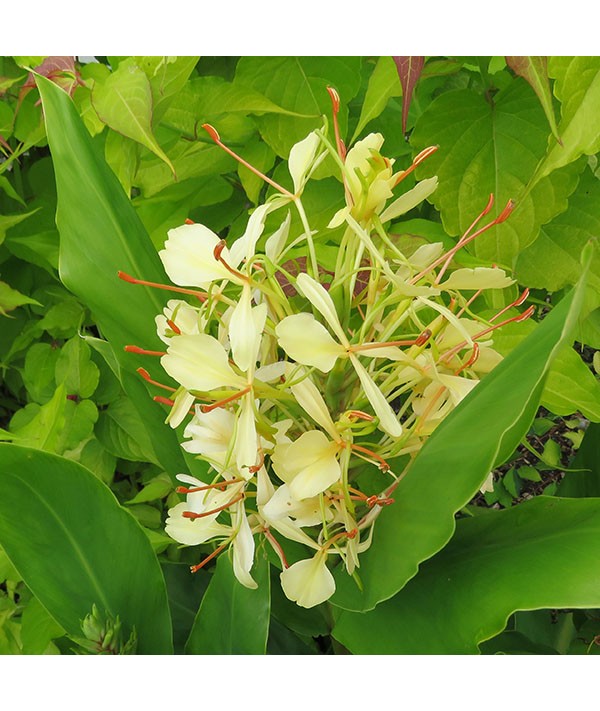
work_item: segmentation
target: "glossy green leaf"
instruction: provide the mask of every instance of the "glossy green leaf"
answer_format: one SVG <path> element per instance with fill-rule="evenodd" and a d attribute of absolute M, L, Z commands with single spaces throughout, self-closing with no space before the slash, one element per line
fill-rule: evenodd
<path fill-rule="evenodd" d="M 43 654 L 46 650 L 52 639 L 62 636 L 64 632 L 63 628 L 58 624 L 36 598 L 33 598 L 24 610 L 21 621 L 21 634 L 22 650 L 24 654 Z"/>
<path fill-rule="evenodd" d="M 58 194 L 57 222 L 61 240 L 60 271 L 62 282 L 90 308 L 103 336 L 109 340 L 122 370 L 122 382 L 151 436 L 152 447 L 165 470 L 171 473 L 183 471 L 185 463 L 174 433 L 164 425 L 164 410 L 151 400 L 146 386 L 133 373 L 139 365 L 151 369 L 141 356 L 123 352 L 124 346 L 131 343 L 152 349 L 160 348 L 161 344 L 154 331 L 154 316 L 162 310 L 167 299 L 163 292 L 122 282 L 117 276 L 119 269 L 149 281 L 169 283 L 160 261 L 141 223 L 117 179 L 107 166 L 101 153 L 91 139 L 68 96 L 48 80 L 38 77 L 38 82 L 43 102 L 49 142 L 55 169 Z"/>
<path fill-rule="evenodd" d="M 600 497 L 600 424 L 591 424 L 587 429 L 580 447 L 571 465 L 572 471 L 566 472 L 564 477 L 560 483 L 557 492 L 559 496 L 580 498 L 589 497 Z"/>
<path fill-rule="evenodd" d="M 124 136 L 142 144 L 162 160 L 175 172 L 173 165 L 156 140 L 152 128 L 153 114 L 152 91 L 147 75 L 134 62 L 119 67 L 103 83 L 95 82 L 92 92 L 92 103 L 99 117 L 111 128 Z"/>
<path fill-rule="evenodd" d="M 101 414 L 96 431 L 96 435 L 107 451 L 117 457 L 133 461 L 147 461 L 155 462 L 152 443 L 145 429 L 143 422 L 128 398 L 119 398 L 108 406 Z"/>
<path fill-rule="evenodd" d="M 564 416 L 579 412 L 585 417 L 594 422 L 600 422 L 600 383 L 578 353 L 573 348 L 564 348 L 558 355 L 548 376 L 545 386 L 541 404 L 555 414 Z"/>
<path fill-rule="evenodd" d="M 13 310 L 18 307 L 27 304 L 35 304 L 39 305 L 39 302 L 21 293 L 4 282 L 0 280 L 0 315 L 6 316 L 8 312 Z"/>
<path fill-rule="evenodd" d="M 596 574 L 600 552 L 600 499 L 575 500 L 540 497 L 510 509 L 459 521 L 456 534 L 446 548 L 423 566 L 418 575 L 395 597 L 367 614 L 341 612 L 334 630 L 335 637 L 355 654 L 472 654 L 478 651 L 478 643 L 494 636 L 505 627 L 508 618 L 514 611 L 547 608 L 600 608 L 600 593 Z"/>
<path fill-rule="evenodd" d="M 552 132 L 555 138 L 560 142 L 554 110 L 552 95 L 548 74 L 548 57 L 542 56 L 511 56 L 505 58 L 509 67 L 518 75 L 524 78 L 531 86 L 537 95 L 543 108 Z"/>
<path fill-rule="evenodd" d="M 77 335 L 67 341 L 63 346 L 57 359 L 55 372 L 57 384 L 63 382 L 69 395 L 76 395 L 81 398 L 89 398 L 95 391 L 99 381 L 99 370 L 90 358 L 90 348 L 86 342 Z"/>
<path fill-rule="evenodd" d="M 214 575 L 203 598 L 186 646 L 186 653 L 194 654 L 265 654 L 269 627 L 270 593 L 269 564 L 263 552 L 259 549 L 252 574 L 259 587 L 254 590 L 244 587 L 235 577 L 229 555 L 225 553 L 219 556 Z"/>
<path fill-rule="evenodd" d="M 365 610 L 394 595 L 416 574 L 420 563 L 438 552 L 453 535 L 455 524 L 454 516 L 473 496 L 491 471 L 509 457 L 527 431 L 535 415 L 548 368 L 561 346 L 570 340 L 581 307 L 584 285 L 583 280 L 575 291 L 563 299 L 532 333 L 473 390 L 435 431 L 419 453 L 393 493 L 395 503 L 382 511 L 376 525 L 372 547 L 361 557 L 359 573 L 363 587 L 362 593 L 354 581 L 341 570 L 336 576 L 337 590 L 331 602 L 346 609 Z"/>
<path fill-rule="evenodd" d="M 383 111 L 389 99 L 393 97 L 402 96 L 402 89 L 399 79 L 398 72 L 392 57 L 379 57 L 370 77 L 357 126 L 352 137 L 351 144 L 355 141 L 370 121 L 378 117 Z"/>
<path fill-rule="evenodd" d="M 519 255 L 516 265 L 516 275 L 520 282 L 532 288 L 545 289 L 553 293 L 576 282 L 581 272 L 581 253 L 586 244 L 592 239 L 600 235 L 600 182 L 588 168 L 582 175 L 576 192 L 570 197 L 567 210 L 542 227 L 537 239 Z M 600 292 L 600 249 L 594 256 L 590 270 L 589 283 Z"/>
<path fill-rule="evenodd" d="M 172 652 L 171 629 L 165 585 L 158 562 L 142 530 L 129 513 L 119 506 L 111 491 L 83 467 L 60 457 L 5 443 L 0 449 L 0 543 L 32 592 L 69 635 L 81 636 L 80 623 L 95 603 L 100 611 L 119 616 L 124 625 L 127 637 L 135 626 L 138 638 L 138 652 L 142 654 L 167 654 Z"/>
<path fill-rule="evenodd" d="M 585 56 L 567 57 L 551 57 L 549 64 L 549 75 L 555 78 L 554 93 L 561 103 L 561 118 L 558 129 L 562 144 L 552 141 L 547 154 L 537 170 L 532 182 L 532 186 L 557 169 L 570 163 L 583 154 L 588 155 L 596 153 L 600 148 L 600 135 L 598 131 L 597 118 L 600 112 L 600 57 Z"/>
<path fill-rule="evenodd" d="M 331 104 L 327 86 L 333 86 L 340 96 L 342 108 L 340 113 L 341 129 L 345 133 L 347 103 L 355 96 L 360 87 L 360 71 L 361 59 L 357 57 L 242 57 L 237 65 L 234 84 L 249 88 L 262 94 L 276 104 L 290 111 L 314 116 L 307 119 L 271 114 L 256 119 L 264 139 L 278 155 L 287 156 L 292 145 L 301 140 L 311 131 L 322 125 L 322 114 L 330 115 Z"/>
<path fill-rule="evenodd" d="M 577 186 L 578 165 L 556 173 L 537 184 L 533 190 L 525 194 L 525 189 L 546 149 L 547 141 L 547 121 L 537 98 L 526 82 L 517 80 L 490 100 L 469 90 L 450 91 L 441 95 L 429 105 L 418 121 L 410 141 L 416 152 L 430 145 L 439 145 L 439 150 L 424 162 L 419 172 L 419 177 L 439 176 L 439 187 L 430 198 L 440 211 L 445 229 L 452 235 L 462 234 L 484 208 L 491 193 L 495 196 L 494 208 L 487 219 L 498 214 L 511 198 L 518 204 L 509 219 L 478 237 L 473 244 L 472 250 L 482 260 L 511 266 L 519 253 L 535 240 L 540 227 L 567 207 L 567 198 Z"/>

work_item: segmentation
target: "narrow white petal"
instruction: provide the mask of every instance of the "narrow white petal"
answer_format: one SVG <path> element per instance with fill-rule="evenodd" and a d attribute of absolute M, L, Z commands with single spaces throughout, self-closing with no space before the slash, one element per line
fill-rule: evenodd
<path fill-rule="evenodd" d="M 255 209 L 249 219 L 245 233 L 232 244 L 230 251 L 230 261 L 227 262 L 236 269 L 243 259 L 249 260 L 254 255 L 256 244 L 264 229 L 264 223 L 267 215 L 273 208 L 271 204 L 267 203 L 259 206 Z"/>
<path fill-rule="evenodd" d="M 292 385 L 290 389 L 296 400 L 309 416 L 322 427 L 334 440 L 340 438 L 326 404 L 320 392 L 308 376 L 297 384 Z"/>
<path fill-rule="evenodd" d="M 216 234 L 206 227 L 200 224 L 185 225 L 168 231 L 168 237 L 163 250 L 159 252 L 159 256 L 170 279 L 176 284 L 182 286 L 195 286 L 205 289 L 209 287 L 212 281 L 225 278 L 230 279 L 231 275 L 228 271 L 214 256 L 214 250 L 221 240 Z M 226 247 L 222 253 L 224 260 L 228 261 L 229 253 Z"/>
<path fill-rule="evenodd" d="M 280 255 L 284 248 L 288 238 L 291 221 L 291 212 L 288 210 L 286 217 L 276 232 L 271 235 L 267 240 L 265 244 L 265 254 L 273 263 L 277 263 Z"/>
<path fill-rule="evenodd" d="M 235 374 L 228 362 L 228 356 L 222 345 L 214 338 L 206 334 L 176 336 L 172 339 L 166 355 L 161 358 L 161 364 L 168 374 L 188 390 L 208 391 L 220 387 L 244 387 L 245 383 L 243 379 Z"/>
<path fill-rule="evenodd" d="M 320 144 L 320 137 L 313 131 L 305 138 L 296 144 L 291 148 L 288 160 L 288 168 L 294 184 L 294 193 L 298 194 L 301 190 L 303 186 L 308 172 L 314 160 Z"/>
<path fill-rule="evenodd" d="M 325 288 L 306 273 L 302 273 L 297 276 L 296 285 L 300 291 L 322 315 L 340 341 L 345 346 L 349 344 L 338 317 L 333 300 Z"/>
<path fill-rule="evenodd" d="M 286 317 L 277 325 L 275 330 L 281 347 L 292 358 L 300 364 L 316 367 L 325 372 L 329 372 L 334 366 L 337 359 L 346 354 L 345 348 L 334 340 L 325 327 L 315 319 L 313 315 L 308 313 L 301 313 Z"/>
<path fill-rule="evenodd" d="M 255 380 L 258 380 L 264 383 L 270 383 L 280 379 L 286 373 L 286 368 L 289 364 L 285 361 L 280 361 L 272 363 L 259 367 L 255 372 Z"/>
<path fill-rule="evenodd" d="M 440 289 L 445 290 L 458 290 L 503 289 L 515 283 L 515 281 L 506 275 L 505 271 L 499 268 L 477 267 L 473 269 L 465 268 L 458 269 L 451 273 L 447 280 L 440 285 Z"/>
<path fill-rule="evenodd" d="M 380 216 L 381 222 L 384 223 L 397 217 L 404 214 L 418 205 L 425 199 L 435 191 L 438 185 L 438 179 L 436 175 L 434 177 L 424 180 L 416 184 L 413 188 L 402 195 L 387 207 Z"/>
<path fill-rule="evenodd" d="M 239 503 L 235 516 L 237 532 L 232 544 L 233 550 L 233 568 L 234 574 L 240 583 L 248 588 L 254 589 L 258 587 L 256 583 L 250 574 L 254 559 L 255 542 L 246 516 L 243 503 Z"/>
<path fill-rule="evenodd" d="M 257 324 L 253 316 L 253 310 L 251 304 L 251 291 L 250 286 L 246 284 L 231 316 L 228 329 L 232 355 L 236 364 L 241 370 L 246 371 L 256 362 L 257 348 L 262 331 L 258 334 L 256 328 Z M 261 314 L 264 310 L 266 317 L 266 305 L 262 304 L 260 308 Z"/>
<path fill-rule="evenodd" d="M 311 608 L 329 599 L 335 591 L 335 582 L 333 576 L 326 565 L 326 556 L 319 552 L 311 559 L 302 560 L 295 563 L 280 574 L 282 588 L 287 598 L 305 608 Z"/>
<path fill-rule="evenodd" d="M 178 427 L 188 415 L 190 410 L 194 406 L 195 397 L 182 388 L 180 388 L 177 393 L 174 399 L 174 404 L 165 421 L 173 428 Z"/>
<path fill-rule="evenodd" d="M 351 360 L 363 387 L 364 392 L 380 421 L 381 429 L 393 437 L 399 437 L 402 433 L 402 427 L 395 413 L 385 398 L 381 391 L 374 382 L 369 374 L 356 357 L 351 355 Z"/>
<path fill-rule="evenodd" d="M 253 473 L 249 471 L 249 468 L 255 466 L 258 456 L 258 442 L 253 404 L 253 397 L 252 393 L 248 393 L 242 400 L 237 426 L 235 449 L 236 464 L 241 476 L 248 480 L 253 477 Z"/>

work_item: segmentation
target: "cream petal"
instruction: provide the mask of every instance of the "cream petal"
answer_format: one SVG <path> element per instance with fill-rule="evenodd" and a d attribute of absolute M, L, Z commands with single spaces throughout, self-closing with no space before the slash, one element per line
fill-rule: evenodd
<path fill-rule="evenodd" d="M 477 267 L 473 269 L 465 268 L 458 269 L 452 272 L 446 281 L 439 285 L 441 290 L 458 290 L 503 289 L 515 283 L 515 281 L 506 275 L 505 271 L 499 268 Z"/>
<path fill-rule="evenodd" d="M 174 404 L 165 421 L 173 428 L 175 428 L 179 426 L 187 416 L 195 401 L 195 397 L 182 388 L 180 388 L 177 393 L 174 399 Z"/>
<path fill-rule="evenodd" d="M 287 598 L 305 608 L 311 608 L 329 599 L 335 591 L 335 582 L 333 576 L 326 565 L 326 557 L 322 552 L 318 552 L 313 558 L 299 561 L 290 566 L 280 574 L 281 586 Z"/>
<path fill-rule="evenodd" d="M 302 364 L 319 368 L 322 372 L 329 372 L 334 366 L 337 359 L 346 354 L 345 348 L 335 341 L 324 326 L 316 320 L 312 314 L 300 313 L 286 317 L 277 325 L 275 329 L 279 344 L 288 355 L 296 361 Z"/>
<path fill-rule="evenodd" d="M 228 356 L 222 345 L 214 337 L 205 334 L 182 335 L 172 339 L 166 355 L 161 358 L 161 363 L 168 374 L 188 390 L 208 391 L 220 387 L 245 387 L 245 381 L 235 374 L 228 362 Z"/>
<path fill-rule="evenodd" d="M 322 427 L 334 440 L 339 439 L 339 434 L 336 429 L 326 404 L 320 392 L 308 375 L 301 381 L 289 387 L 296 400 L 309 416 Z"/>
<path fill-rule="evenodd" d="M 313 131 L 305 138 L 296 144 L 291 148 L 288 160 L 288 168 L 293 181 L 294 189 L 294 194 L 299 194 L 304 185 L 307 174 L 316 156 L 320 143 L 320 139 L 316 132 Z"/>
<path fill-rule="evenodd" d="M 188 504 L 184 502 L 169 510 L 165 525 L 165 532 L 172 538 L 180 543 L 187 545 L 198 545 L 216 537 L 223 536 L 228 536 L 230 533 L 230 527 L 217 523 L 213 518 L 207 517 L 193 520 L 182 516 L 185 511 L 191 510 Z"/>
<path fill-rule="evenodd" d="M 380 215 L 380 220 L 383 223 L 396 218 L 414 208 L 435 191 L 438 185 L 438 179 L 436 175 L 434 177 L 424 180 L 416 184 L 413 188 L 402 195 L 388 206 Z"/>
<path fill-rule="evenodd" d="M 325 288 L 306 273 L 302 273 L 297 276 L 296 285 L 300 291 L 322 315 L 343 346 L 347 346 L 348 342 L 339 320 L 333 300 Z"/>
<path fill-rule="evenodd" d="M 257 344 L 261 334 L 256 333 L 251 303 L 251 291 L 250 286 L 246 284 L 231 316 L 228 330 L 233 360 L 241 370 L 246 371 L 255 363 Z M 262 304 L 262 310 L 266 309 L 266 305 Z"/>
<path fill-rule="evenodd" d="M 222 263 L 216 260 L 214 256 L 214 249 L 221 241 L 219 237 L 208 228 L 200 224 L 186 224 L 168 231 L 168 237 L 163 250 L 159 252 L 159 256 L 169 277 L 173 283 L 182 286 L 196 286 L 206 290 L 214 280 L 226 278 L 231 280 L 232 276 Z M 226 262 L 229 258 L 229 251 L 224 247 L 222 256 Z"/>
<path fill-rule="evenodd" d="M 265 244 L 265 255 L 274 263 L 276 264 L 284 248 L 288 238 L 291 221 L 291 212 L 288 210 L 286 217 L 276 232 L 273 233 L 267 240 Z"/>
<path fill-rule="evenodd" d="M 252 393 L 248 393 L 243 399 L 240 409 L 237 427 L 235 446 L 235 454 L 237 467 L 241 476 L 248 480 L 252 478 L 253 474 L 248 468 L 255 466 L 258 456 L 258 440 L 257 436 Z"/>
<path fill-rule="evenodd" d="M 233 568 L 234 574 L 238 581 L 247 588 L 256 589 L 258 586 L 250 574 L 254 559 L 255 542 L 246 516 L 243 502 L 237 506 L 235 517 L 235 525 L 237 532 L 232 544 L 233 552 Z"/>
<path fill-rule="evenodd" d="M 380 428 L 392 437 L 399 437 L 402 433 L 402 426 L 398 420 L 395 413 L 381 391 L 374 382 L 369 374 L 356 357 L 351 355 L 351 360 L 363 387 L 364 392 L 380 421 Z"/>
<path fill-rule="evenodd" d="M 230 250 L 230 265 L 237 268 L 243 259 L 250 260 L 255 252 L 256 243 L 264 230 L 264 223 L 268 214 L 273 208 L 272 204 L 264 204 L 257 207 L 253 212 L 249 219 L 245 233 L 235 241 Z"/>

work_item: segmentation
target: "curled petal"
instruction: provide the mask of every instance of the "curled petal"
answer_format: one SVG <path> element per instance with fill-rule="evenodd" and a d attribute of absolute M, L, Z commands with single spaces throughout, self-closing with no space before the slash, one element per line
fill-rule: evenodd
<path fill-rule="evenodd" d="M 288 238 L 291 221 L 291 213 L 288 211 L 285 219 L 276 232 L 271 235 L 267 240 L 265 244 L 265 254 L 273 263 L 277 262 L 284 248 Z"/>
<path fill-rule="evenodd" d="M 229 337 L 233 358 L 237 366 L 242 370 L 246 371 L 255 365 L 266 319 L 267 307 L 264 303 L 252 308 L 251 303 L 251 290 L 249 285 L 245 285 L 240 298 L 232 313 L 229 325 Z"/>
<path fill-rule="evenodd" d="M 290 389 L 296 400 L 309 416 L 316 422 L 335 440 L 340 438 L 326 404 L 320 392 L 308 376 L 296 384 L 292 385 Z"/>
<path fill-rule="evenodd" d="M 229 261 L 226 259 L 227 263 L 236 268 L 240 264 L 243 259 L 250 260 L 255 252 L 256 243 L 264 230 L 264 222 L 269 212 L 274 208 L 270 202 L 259 206 L 255 209 L 249 219 L 245 233 L 239 238 L 234 243 L 231 247 Z"/>
<path fill-rule="evenodd" d="M 194 405 L 195 397 L 189 393 L 184 388 L 180 388 L 177 393 L 174 399 L 174 404 L 165 421 L 173 428 L 178 427 L 183 421 L 188 414 L 190 410 Z"/>
<path fill-rule="evenodd" d="M 316 132 L 312 131 L 306 138 L 295 144 L 290 151 L 288 162 L 289 171 L 293 181 L 295 195 L 299 194 L 305 183 L 307 174 L 311 167 L 315 159 L 320 143 L 320 139 Z"/>
<path fill-rule="evenodd" d="M 287 598 L 304 608 L 311 608 L 329 599 L 335 591 L 335 582 L 333 576 L 326 565 L 326 557 L 320 550 L 312 559 L 302 560 L 295 563 L 280 574 L 282 588 Z"/>
<path fill-rule="evenodd" d="M 250 470 L 256 463 L 258 455 L 258 441 L 253 403 L 253 397 L 252 393 L 248 393 L 243 399 L 238 420 L 235 447 L 236 464 L 241 476 L 248 480 L 254 475 Z"/>

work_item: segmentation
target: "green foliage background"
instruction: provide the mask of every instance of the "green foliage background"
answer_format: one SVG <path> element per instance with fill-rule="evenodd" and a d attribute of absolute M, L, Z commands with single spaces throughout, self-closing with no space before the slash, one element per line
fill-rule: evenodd
<path fill-rule="evenodd" d="M 592 57 L 427 57 L 411 95 L 402 96 L 408 80 L 392 57 L 102 57 L 85 65 L 67 57 L 0 57 L 0 364 L 0 558 L 0 653 L 72 653 L 82 620 L 95 603 L 104 615 L 120 616 L 127 636 L 135 627 L 139 653 L 410 653 L 594 653 L 600 629 L 599 457 L 600 385 L 588 362 L 600 343 L 600 255 L 586 246 L 599 232 L 600 59 Z M 122 351 L 126 343 L 154 347 L 153 317 L 166 301 L 158 292 L 118 281 L 117 269 L 154 281 L 166 281 L 157 253 L 170 229 L 192 218 L 231 240 L 242 234 L 248 214 L 269 192 L 259 179 L 212 143 L 201 124 L 215 125 L 224 142 L 257 167 L 289 186 L 284 163 L 291 147 L 330 114 L 327 86 L 335 86 L 341 98 L 341 128 L 347 144 L 377 130 L 385 136 L 384 152 L 402 166 L 428 145 L 440 148 L 417 172 L 418 179 L 438 175 L 441 184 L 428 203 L 404 216 L 391 228 L 400 244 L 456 240 L 495 193 L 494 216 L 513 198 L 517 205 L 510 219 L 479 238 L 460 259 L 467 266 L 495 263 L 513 271 L 521 286 L 530 288 L 540 324 L 512 324 L 495 341 L 507 360 L 437 432 L 398 491 L 397 504 L 384 514 L 361 571 L 363 590 L 341 576 L 331 605 L 303 611 L 282 597 L 275 563 L 257 552 L 259 591 L 246 591 L 233 579 L 228 559 L 193 577 L 186 572 L 198 553 L 181 549 L 161 532 L 166 509 L 178 501 L 173 476 L 181 471 L 202 472 L 202 465 L 182 452 L 176 434 L 163 424 L 165 410 L 134 372 L 144 361 Z M 333 162 L 325 161 L 302 199 L 320 231 L 344 199 Z M 542 436 L 562 423 L 577 455 L 571 462 L 547 439 L 535 466 L 523 465 L 514 452 L 527 433 Z M 473 500 L 487 473 L 501 464 L 493 492 Z M 522 501 L 529 482 L 540 482 L 541 499 Z M 325 264 L 335 248 L 335 234 L 319 253 Z M 547 473 L 567 469 L 559 486 Z M 485 307 L 502 308 L 495 295 Z"/>

